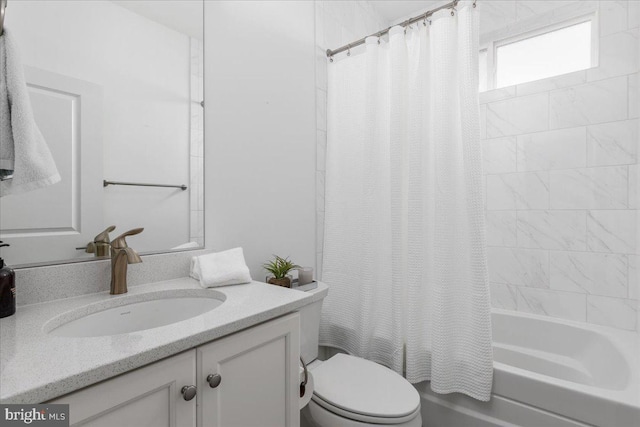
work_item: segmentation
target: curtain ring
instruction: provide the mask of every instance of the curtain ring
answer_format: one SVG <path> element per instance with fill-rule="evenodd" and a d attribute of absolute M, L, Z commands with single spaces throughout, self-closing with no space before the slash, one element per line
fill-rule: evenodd
<path fill-rule="evenodd" d="M 476 0 L 474 0 L 473 3 L 473 8 L 476 8 Z"/>
<path fill-rule="evenodd" d="M 347 54 L 347 56 L 350 56 L 351 54 L 350 49 L 350 45 L 348 45 Z"/>
<path fill-rule="evenodd" d="M 379 34 L 377 41 L 377 44 L 380 45 L 381 43 L 381 38 Z"/>

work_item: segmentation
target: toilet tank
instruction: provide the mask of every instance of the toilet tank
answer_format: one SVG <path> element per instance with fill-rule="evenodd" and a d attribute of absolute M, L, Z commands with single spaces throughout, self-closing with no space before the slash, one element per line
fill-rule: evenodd
<path fill-rule="evenodd" d="M 320 319 L 322 305 L 324 297 L 318 301 L 303 307 L 299 310 L 300 316 L 300 339 L 301 345 L 300 354 L 306 364 L 310 363 L 318 357 L 318 346 Z M 328 287 L 323 283 L 319 282 L 317 288 L 307 291 L 309 293 L 320 293 L 325 291 Z"/>

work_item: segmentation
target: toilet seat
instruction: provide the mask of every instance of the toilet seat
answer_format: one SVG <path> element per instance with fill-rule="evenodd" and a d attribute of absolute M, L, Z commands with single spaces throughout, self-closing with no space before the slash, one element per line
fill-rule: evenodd
<path fill-rule="evenodd" d="M 420 400 L 418 392 L 406 379 L 382 365 L 360 358 L 343 354 L 338 354 L 311 370 L 315 381 L 314 392 L 312 398 L 313 402 L 335 414 L 349 419 L 366 423 L 393 425 L 401 424 L 413 420 L 420 412 Z"/>
<path fill-rule="evenodd" d="M 368 423 L 378 425 L 398 425 L 406 423 L 416 418 L 420 412 L 420 407 L 416 408 L 414 412 L 404 417 L 382 417 L 370 416 L 363 414 L 348 411 L 331 404 L 327 402 L 315 395 L 312 397 L 312 401 L 324 409 L 340 417 L 362 423 Z"/>

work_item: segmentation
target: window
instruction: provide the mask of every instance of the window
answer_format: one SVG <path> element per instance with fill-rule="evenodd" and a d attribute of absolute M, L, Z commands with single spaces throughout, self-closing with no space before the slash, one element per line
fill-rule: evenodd
<path fill-rule="evenodd" d="M 564 22 L 554 26 L 532 31 L 515 36 L 504 36 L 500 39 L 487 42 L 479 53 L 479 65 L 480 91 L 490 90 L 565 74 L 589 68 L 594 65 L 594 15 Z"/>
<path fill-rule="evenodd" d="M 482 92 L 487 91 L 487 62 L 488 58 L 487 49 L 484 49 L 479 52 L 479 91 Z"/>
<path fill-rule="evenodd" d="M 589 21 L 533 37 L 496 47 L 496 87 L 498 88 L 541 79 L 585 69 L 591 67 L 591 22 Z"/>

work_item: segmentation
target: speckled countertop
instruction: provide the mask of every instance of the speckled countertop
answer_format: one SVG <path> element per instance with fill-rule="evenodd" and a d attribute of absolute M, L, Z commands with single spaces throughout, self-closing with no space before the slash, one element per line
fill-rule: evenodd
<path fill-rule="evenodd" d="M 265 284 L 260 282 L 203 290 L 194 279 L 184 278 L 130 287 L 127 294 L 115 296 L 100 293 L 18 307 L 17 314 L 0 320 L 0 403 L 36 403 L 43 402 L 189 349 L 296 310 L 324 297 L 327 291 L 326 285 L 319 283 L 319 292 L 303 292 Z M 51 335 L 46 332 L 63 320 L 71 319 L 83 311 L 91 312 L 110 307 L 157 298 L 158 292 L 166 292 L 167 296 L 193 295 L 197 293 L 210 293 L 226 301 L 216 309 L 199 316 L 169 325 L 132 333 L 95 337 L 64 337 Z"/>

